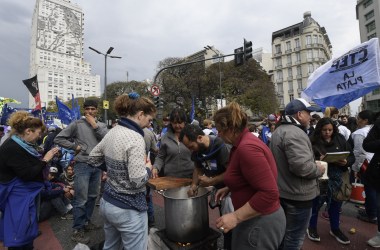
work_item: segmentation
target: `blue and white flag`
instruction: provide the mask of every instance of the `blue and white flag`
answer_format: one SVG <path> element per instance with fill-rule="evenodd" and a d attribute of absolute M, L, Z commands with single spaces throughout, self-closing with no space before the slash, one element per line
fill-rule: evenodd
<path fill-rule="evenodd" d="M 301 96 L 308 101 L 313 101 L 323 108 L 333 106 L 339 109 L 351 102 L 380 87 L 380 51 L 378 38 L 374 38 L 353 48 L 341 56 L 335 59 L 329 61 L 320 67 L 309 77 L 307 88 L 302 92 Z"/>
<path fill-rule="evenodd" d="M 70 124 L 73 120 L 72 116 L 72 112 L 70 108 L 65 105 L 64 103 L 59 100 L 57 96 L 56 97 L 56 104 L 58 108 L 58 117 L 61 121 L 62 123 L 66 125 Z"/>
<path fill-rule="evenodd" d="M 73 120 L 79 120 L 81 118 L 80 107 L 77 99 L 74 99 L 74 95 L 72 93 L 72 116 Z"/>

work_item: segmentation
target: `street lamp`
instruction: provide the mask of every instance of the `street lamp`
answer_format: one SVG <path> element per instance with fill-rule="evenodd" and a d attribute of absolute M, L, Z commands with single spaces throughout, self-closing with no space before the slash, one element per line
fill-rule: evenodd
<path fill-rule="evenodd" d="M 88 48 L 94 51 L 99 54 L 104 55 L 105 61 L 105 65 L 104 82 L 104 100 L 108 99 L 107 98 L 106 90 L 107 82 L 107 57 L 120 59 L 123 57 L 117 56 L 111 56 L 110 54 L 113 50 L 115 48 L 111 47 L 109 48 L 106 53 L 103 53 L 91 47 Z M 107 113 L 107 109 L 104 109 L 104 121 L 108 126 Z"/>
<path fill-rule="evenodd" d="M 222 101 L 222 75 L 221 71 L 220 56 L 221 55 L 219 51 L 215 51 L 211 46 L 207 45 L 208 46 L 204 47 L 207 51 L 208 49 L 213 51 L 218 57 L 219 73 L 219 82 L 220 98 L 220 107 L 222 107 L 223 106 Z"/>

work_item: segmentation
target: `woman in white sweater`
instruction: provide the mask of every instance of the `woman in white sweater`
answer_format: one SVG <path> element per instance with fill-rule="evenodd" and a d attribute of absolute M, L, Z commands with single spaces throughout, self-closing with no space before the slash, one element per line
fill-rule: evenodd
<path fill-rule="evenodd" d="M 145 147 L 144 134 L 142 128 L 147 127 L 152 121 L 156 113 L 156 108 L 153 102 L 149 98 L 141 97 L 136 93 L 131 93 L 128 95 L 123 95 L 118 97 L 115 101 L 114 107 L 120 118 L 117 124 L 90 153 L 90 164 L 99 167 L 105 165 L 108 177 L 105 185 L 102 199 L 100 205 L 100 213 L 104 220 L 105 243 L 103 249 L 141 249 L 147 249 L 147 236 L 148 228 L 147 205 L 145 195 L 146 190 L 145 185 L 151 175 L 152 166 L 145 153 Z"/>

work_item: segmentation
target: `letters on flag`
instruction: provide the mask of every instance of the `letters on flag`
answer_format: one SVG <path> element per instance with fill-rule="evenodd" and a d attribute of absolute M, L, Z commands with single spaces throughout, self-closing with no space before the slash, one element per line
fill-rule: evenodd
<path fill-rule="evenodd" d="M 341 108 L 350 102 L 357 99 L 374 90 L 380 86 L 380 51 L 378 38 L 374 38 L 351 49 L 341 56 L 335 59 L 329 61 L 320 67 L 309 77 L 307 88 L 302 92 L 301 96 L 309 101 L 313 101 L 321 107 L 333 106 L 337 108 Z"/>
<path fill-rule="evenodd" d="M 27 79 L 23 80 L 23 82 L 28 89 L 32 96 L 34 97 L 36 106 L 35 107 L 36 110 L 41 110 L 41 105 L 39 89 L 38 84 L 37 75 L 34 76 L 34 77 Z"/>

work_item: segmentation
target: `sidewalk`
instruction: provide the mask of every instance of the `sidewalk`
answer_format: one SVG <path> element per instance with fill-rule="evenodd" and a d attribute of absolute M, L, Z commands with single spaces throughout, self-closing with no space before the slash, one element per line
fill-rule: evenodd
<path fill-rule="evenodd" d="M 311 242 L 306 235 L 303 247 L 304 250 L 315 250 L 358 249 L 362 250 L 367 249 L 374 249 L 366 244 L 366 241 L 375 234 L 377 230 L 377 226 L 373 224 L 362 222 L 356 218 L 357 209 L 354 203 L 347 202 L 343 206 L 343 212 L 341 215 L 341 230 L 349 237 L 351 244 L 345 246 L 337 242 L 333 237 L 329 235 L 329 221 L 319 217 L 318 224 L 318 231 L 321 238 L 321 242 Z M 70 240 L 72 229 L 72 220 L 60 220 L 59 217 L 54 217 L 45 222 L 40 223 L 40 229 L 43 233 L 34 242 L 35 250 L 70 250 L 75 247 L 75 243 Z M 154 192 L 153 197 L 156 221 L 156 226 L 159 230 L 165 228 L 164 202 L 164 198 L 160 195 Z M 91 240 L 89 247 L 94 250 L 101 249 L 101 244 L 104 240 L 104 234 L 102 229 L 89 233 Z M 218 211 L 209 209 L 209 217 L 210 227 L 215 228 L 215 220 L 218 216 Z M 99 215 L 98 207 L 95 208 L 93 219 L 95 223 L 101 224 L 102 220 Z M 352 227 L 356 229 L 356 234 L 350 234 L 349 231 Z M 6 249 L 0 243 L 0 250 Z M 222 242 L 220 238 L 217 243 Z"/>

